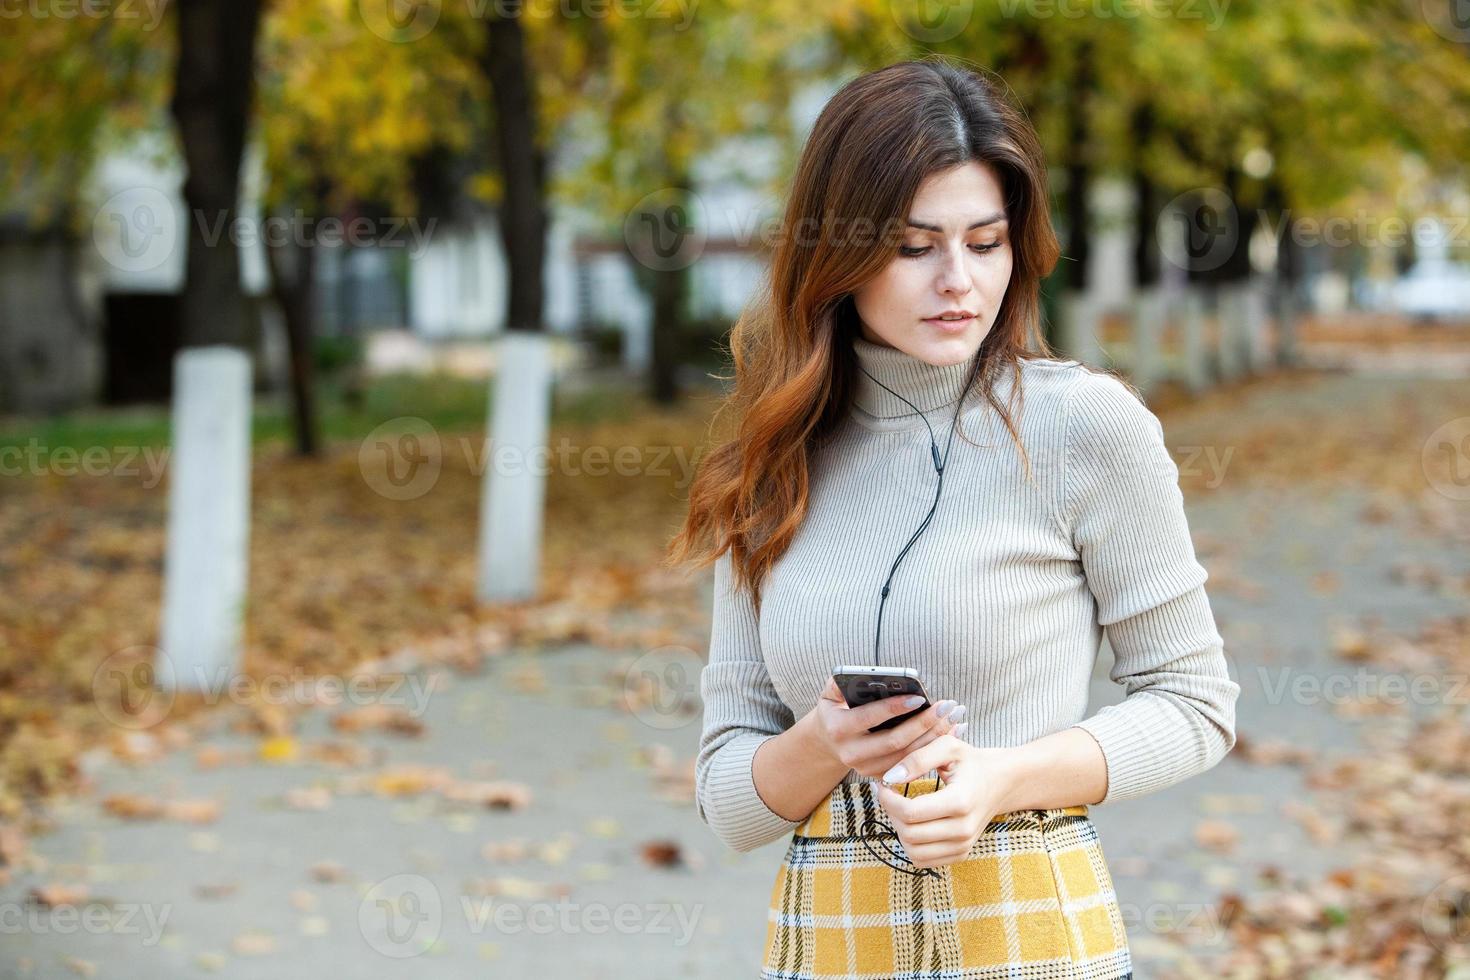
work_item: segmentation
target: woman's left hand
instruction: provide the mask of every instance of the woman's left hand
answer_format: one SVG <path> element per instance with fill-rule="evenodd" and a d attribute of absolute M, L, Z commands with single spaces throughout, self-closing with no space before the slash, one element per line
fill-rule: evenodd
<path fill-rule="evenodd" d="M 1011 788 L 1006 749 L 971 746 L 951 734 L 939 737 L 913 752 L 900 763 L 905 772 L 890 771 L 884 780 L 899 783 L 919 778 L 930 770 L 937 770 L 944 783 L 940 789 L 917 797 L 907 797 L 883 783 L 877 784 L 877 795 L 911 862 L 918 867 L 940 867 L 965 858 L 994 815 L 1002 811 Z"/>

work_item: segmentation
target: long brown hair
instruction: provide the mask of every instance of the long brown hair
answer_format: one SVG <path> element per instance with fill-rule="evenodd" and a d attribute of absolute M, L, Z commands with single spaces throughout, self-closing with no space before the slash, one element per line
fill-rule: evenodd
<path fill-rule="evenodd" d="M 1021 358 L 1052 356 L 1040 326 L 1039 285 L 1058 260 L 1060 248 L 1050 221 L 1045 165 L 1039 141 L 1028 120 L 985 75 L 936 56 L 891 65 L 855 78 L 840 89 L 824 107 L 802 151 L 764 281 L 731 330 L 729 346 L 735 369 L 735 386 L 719 411 L 733 416 L 734 437 L 707 455 L 692 485 L 685 525 L 670 543 L 666 562 L 710 565 L 730 549 L 736 584 L 750 589 L 757 610 L 763 578 L 789 546 L 808 509 L 810 455 L 849 413 L 858 365 L 851 341 L 860 329 L 852 293 L 887 267 L 900 243 L 912 201 L 927 176 L 974 160 L 992 166 L 1003 189 L 1013 262 L 1011 277 L 995 322 L 976 354 L 970 376 L 1000 415 L 1030 470 L 1011 412 L 994 397 L 995 380 L 1006 370 L 1018 372 Z M 1022 386 L 1011 386 L 1013 406 Z"/>

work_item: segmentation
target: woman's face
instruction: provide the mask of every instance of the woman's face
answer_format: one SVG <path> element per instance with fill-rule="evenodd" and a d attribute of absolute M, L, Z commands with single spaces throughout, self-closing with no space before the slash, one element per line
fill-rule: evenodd
<path fill-rule="evenodd" d="M 898 251 L 881 273 L 853 294 L 863 337 L 873 343 L 893 347 L 930 364 L 947 365 L 971 359 L 991 329 L 1007 289 L 1013 264 L 1001 185 L 990 165 L 973 161 L 930 176 L 919 186 Z M 954 310 L 971 315 L 967 319 L 946 323 L 938 318 Z"/>

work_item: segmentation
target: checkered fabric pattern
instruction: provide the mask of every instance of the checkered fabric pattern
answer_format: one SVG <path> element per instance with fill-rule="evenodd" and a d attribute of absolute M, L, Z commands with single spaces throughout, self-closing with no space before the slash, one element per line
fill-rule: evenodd
<path fill-rule="evenodd" d="M 762 980 L 1002 980 L 1120 980 L 1132 977 L 1131 957 L 1111 878 L 1087 806 L 1016 811 L 995 816 L 966 859 L 941 868 L 939 878 L 908 875 L 883 864 L 863 845 L 863 837 L 885 840 L 892 853 L 905 854 L 870 782 L 840 784 L 794 832 L 771 896 Z M 932 777 L 908 783 L 910 797 L 934 791 L 939 783 Z M 905 857 L 894 863 L 912 868 Z"/>

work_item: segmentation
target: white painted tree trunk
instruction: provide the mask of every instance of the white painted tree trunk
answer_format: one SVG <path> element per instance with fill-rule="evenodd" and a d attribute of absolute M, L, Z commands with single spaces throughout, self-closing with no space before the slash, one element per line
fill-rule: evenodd
<path fill-rule="evenodd" d="M 1205 308 L 1205 298 L 1201 290 L 1195 287 L 1186 287 L 1180 296 L 1181 318 L 1182 375 L 1184 383 L 1191 393 L 1202 393 L 1209 385 L 1210 381 L 1204 332 Z"/>
<path fill-rule="evenodd" d="M 1263 374 L 1271 369 L 1273 357 L 1269 342 L 1269 297 L 1266 283 L 1259 277 L 1253 276 L 1243 286 L 1244 323 L 1245 335 L 1245 353 L 1250 373 Z"/>
<path fill-rule="evenodd" d="M 1104 363 L 1104 355 L 1099 336 L 1101 324 L 1101 310 L 1099 304 L 1088 294 L 1069 290 L 1060 298 L 1061 336 L 1065 355 L 1089 365 L 1100 366 Z"/>
<path fill-rule="evenodd" d="M 247 592 L 250 496 L 252 363 L 247 352 L 227 345 L 186 348 L 175 357 L 169 493 L 160 657 L 155 669 L 161 686 L 170 690 L 220 691 L 239 666 Z"/>
<path fill-rule="evenodd" d="M 1163 344 L 1166 310 L 1166 295 L 1160 288 L 1146 288 L 1135 294 L 1133 316 L 1134 349 L 1131 376 L 1132 383 L 1146 396 L 1163 378 Z"/>
<path fill-rule="evenodd" d="M 535 597 L 539 589 L 545 484 L 550 462 L 548 439 L 552 375 L 550 338 L 540 333 L 509 331 L 499 342 L 499 355 L 487 431 L 492 435 L 482 487 L 480 512 L 478 597 L 486 602 L 511 601 Z"/>
<path fill-rule="evenodd" d="M 1274 285 L 1272 295 L 1277 344 L 1276 361 L 1278 365 L 1287 367 L 1295 365 L 1298 360 L 1297 331 L 1297 301 L 1291 284 L 1278 280 Z"/>
<path fill-rule="evenodd" d="M 1218 291 L 1217 324 L 1217 360 L 1219 377 L 1224 381 L 1232 381 L 1241 377 L 1246 368 L 1243 342 L 1245 311 L 1244 297 L 1240 287 L 1233 283 L 1219 287 Z"/>

